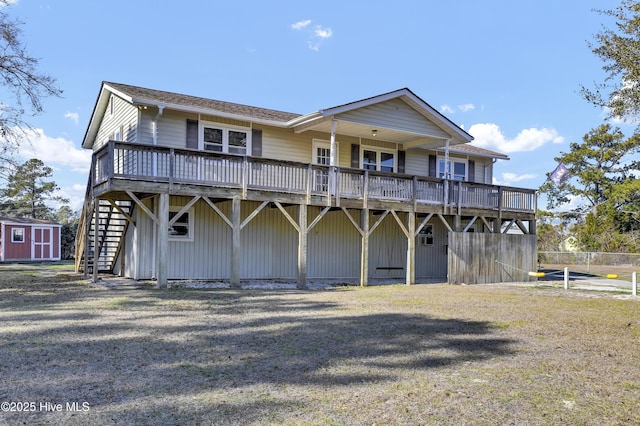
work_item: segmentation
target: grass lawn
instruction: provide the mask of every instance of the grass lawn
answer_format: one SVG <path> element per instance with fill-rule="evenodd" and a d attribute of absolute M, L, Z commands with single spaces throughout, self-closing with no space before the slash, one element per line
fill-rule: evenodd
<path fill-rule="evenodd" d="M 67 267 L 0 266 L 0 400 L 5 402 L 0 413 L 0 424 L 156 424 L 169 425 L 206 424 L 383 425 L 448 424 L 465 425 L 526 424 L 601 425 L 640 424 L 640 297 L 578 290 L 565 291 L 548 283 L 539 287 L 508 285 L 451 286 L 440 285 L 349 287 L 312 291 L 254 289 L 168 290 L 129 287 L 107 288 L 90 285 Z"/>

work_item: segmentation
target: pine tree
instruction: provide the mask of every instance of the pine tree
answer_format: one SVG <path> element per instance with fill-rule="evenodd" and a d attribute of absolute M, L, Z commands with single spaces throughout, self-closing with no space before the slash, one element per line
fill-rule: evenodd
<path fill-rule="evenodd" d="M 0 209 L 5 215 L 46 219 L 52 218 L 54 210 L 45 203 L 49 202 L 68 203 L 68 200 L 54 193 L 60 189 L 54 181 L 45 181 L 53 175 L 53 169 L 47 166 L 39 159 L 31 159 L 15 168 L 14 172 L 9 175 L 6 188 L 0 191 L 0 195 L 3 201 L 0 205 Z"/>

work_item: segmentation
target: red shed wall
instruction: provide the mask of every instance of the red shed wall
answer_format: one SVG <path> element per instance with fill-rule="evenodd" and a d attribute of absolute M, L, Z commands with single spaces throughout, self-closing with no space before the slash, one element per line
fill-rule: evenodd
<path fill-rule="evenodd" d="M 31 260 L 31 248 L 32 244 L 31 237 L 31 225 L 5 225 L 5 234 L 3 235 L 4 255 L 4 261 L 15 260 Z M 20 243 L 13 243 L 12 240 L 13 228 L 20 228 L 24 229 L 24 242 Z"/>

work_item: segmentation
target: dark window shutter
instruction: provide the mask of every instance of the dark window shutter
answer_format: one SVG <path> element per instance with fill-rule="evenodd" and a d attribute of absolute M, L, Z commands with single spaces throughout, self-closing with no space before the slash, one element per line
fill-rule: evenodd
<path fill-rule="evenodd" d="M 252 131 L 252 150 L 251 155 L 255 157 L 262 157 L 262 130 L 254 129 Z"/>
<path fill-rule="evenodd" d="M 360 146 L 357 144 L 352 144 L 351 147 L 351 167 L 354 168 L 359 168 L 360 164 Z"/>
<path fill-rule="evenodd" d="M 429 155 L 428 162 L 428 175 L 431 177 L 436 177 L 437 175 L 436 156 L 434 155 Z"/>
<path fill-rule="evenodd" d="M 468 160 L 468 174 L 467 172 L 469 182 L 474 182 L 475 180 L 475 161 L 473 160 Z"/>
<path fill-rule="evenodd" d="M 186 124 L 186 147 L 189 149 L 198 149 L 198 120 L 193 120 L 187 119 Z"/>
<path fill-rule="evenodd" d="M 400 173 L 405 173 L 405 162 L 406 152 L 401 150 L 398 151 L 398 155 L 397 172 Z"/>

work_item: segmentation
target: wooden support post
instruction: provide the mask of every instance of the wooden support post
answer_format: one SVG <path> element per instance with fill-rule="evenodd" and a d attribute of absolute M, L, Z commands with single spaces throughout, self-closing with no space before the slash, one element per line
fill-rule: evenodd
<path fill-rule="evenodd" d="M 459 215 L 457 215 L 453 217 L 454 221 L 454 225 L 453 228 L 455 232 L 460 232 L 462 227 L 461 226 L 461 216 Z"/>
<path fill-rule="evenodd" d="M 564 288 L 565 290 L 569 289 L 569 269 L 570 268 L 566 267 L 564 269 Z"/>
<path fill-rule="evenodd" d="M 98 275 L 99 261 L 100 254 L 98 251 L 99 216 L 99 199 L 94 197 L 94 227 L 93 250 L 93 283 L 97 283 L 98 279 Z"/>
<path fill-rule="evenodd" d="M 307 248 L 308 238 L 307 215 L 307 204 L 300 204 L 298 207 L 298 225 L 299 229 L 298 244 L 298 270 L 297 289 L 307 289 Z"/>
<path fill-rule="evenodd" d="M 406 279 L 406 284 L 411 285 L 415 284 L 415 234 L 416 220 L 414 212 L 407 212 L 407 256 Z"/>
<path fill-rule="evenodd" d="M 231 288 L 240 288 L 240 257 L 241 233 L 241 200 L 237 198 L 232 199 L 231 212 L 232 234 L 231 275 Z"/>
<path fill-rule="evenodd" d="M 163 193 L 159 197 L 158 216 L 157 251 L 156 272 L 158 288 L 162 289 L 166 289 L 168 285 L 168 275 L 169 243 L 169 193 Z"/>
<path fill-rule="evenodd" d="M 370 233 L 369 226 L 369 209 L 365 208 L 366 209 L 361 210 L 360 228 L 363 232 L 361 234 L 361 261 L 360 282 L 360 286 L 364 287 L 368 286 L 369 264 L 369 237 Z"/>
<path fill-rule="evenodd" d="M 90 242 L 89 235 L 91 228 L 91 217 L 93 212 L 90 210 L 91 203 L 87 203 L 89 204 L 85 204 L 86 209 L 84 212 L 84 246 L 83 250 L 84 256 L 84 265 L 83 276 L 86 280 L 88 278 L 89 256 Z"/>

